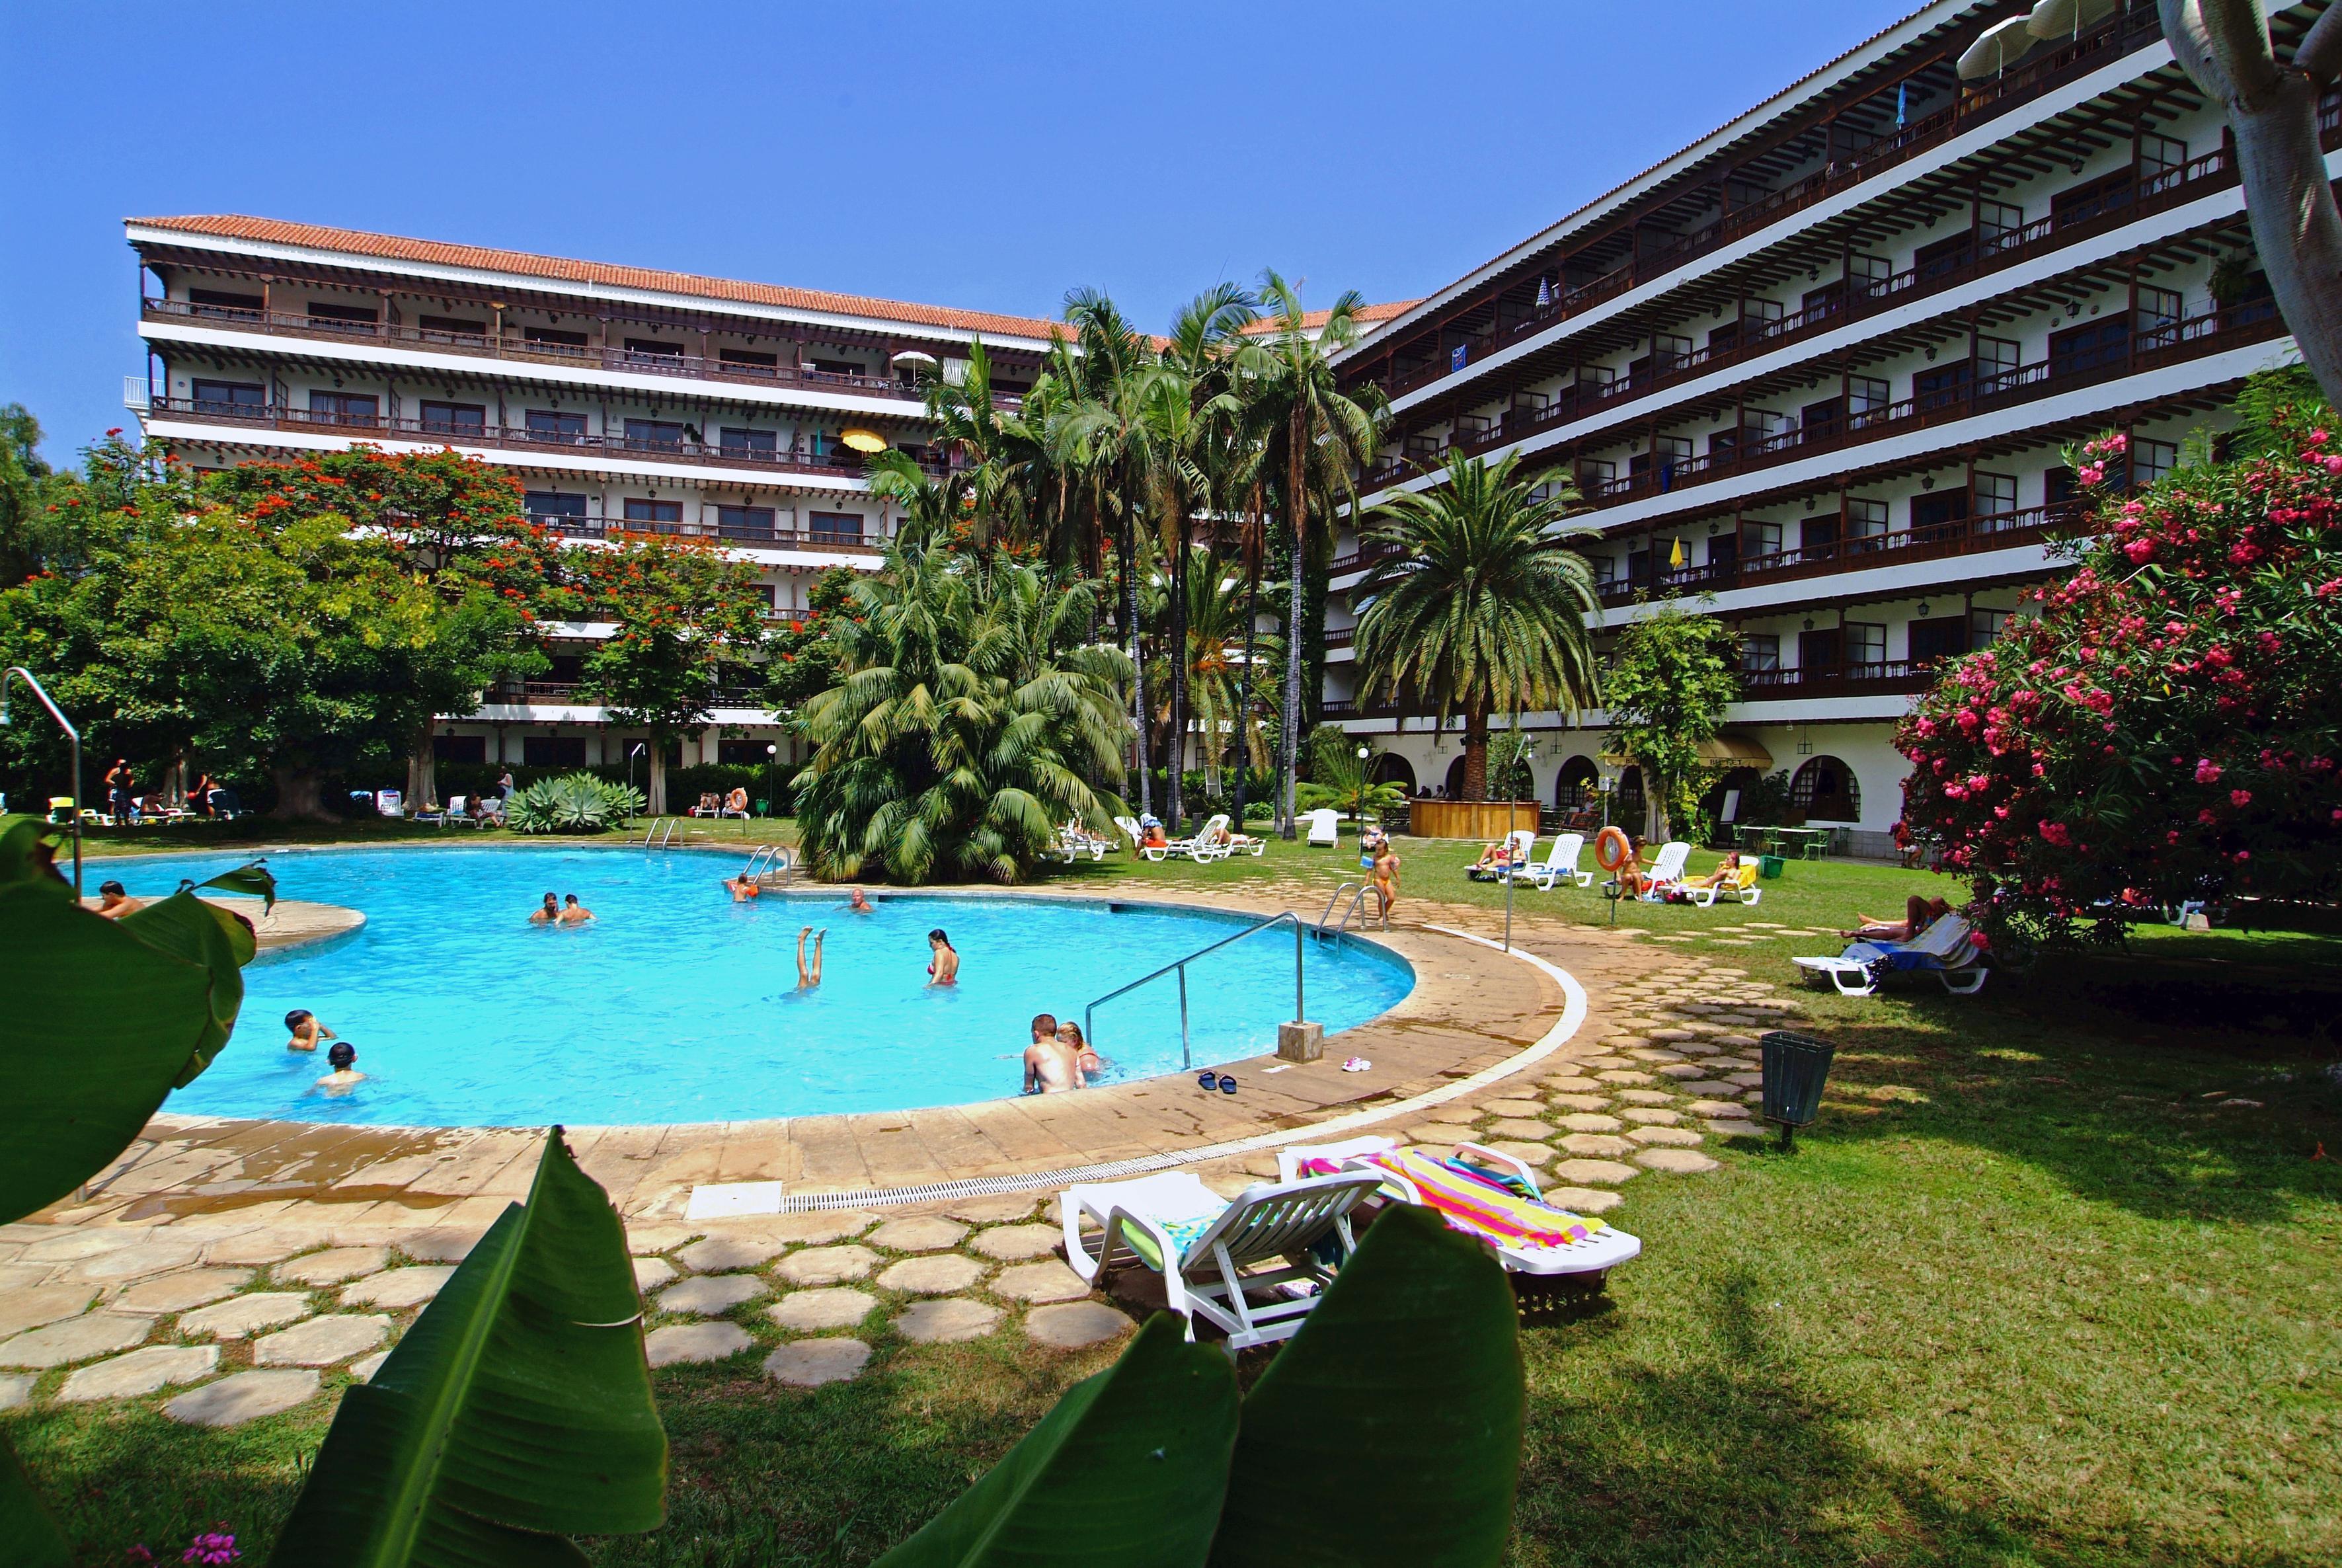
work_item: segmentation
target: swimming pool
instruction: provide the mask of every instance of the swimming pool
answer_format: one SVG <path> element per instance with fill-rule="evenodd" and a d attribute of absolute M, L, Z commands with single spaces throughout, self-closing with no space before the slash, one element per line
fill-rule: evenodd
<path fill-rule="evenodd" d="M 720 883 L 745 857 L 696 852 L 478 847 L 281 853 L 268 857 L 283 896 L 357 907 L 368 923 L 349 938 L 263 957 L 245 971 L 246 997 L 235 1039 L 206 1073 L 165 1102 L 169 1112 L 385 1125 L 473 1126 L 728 1121 L 926 1107 L 1016 1095 L 1034 1013 L 1079 1019 L 1086 1003 L 1249 924 L 1236 916 L 1098 901 L 876 892 L 875 914 L 851 914 L 839 890 L 733 903 Z M 1189 967 L 1191 1040 L 1198 1066 L 1273 1049 L 1276 1024 L 1292 1016 L 1293 938 L 1282 928 L 1231 945 Z M 1305 963 L 1308 1014 L 1332 1032 L 1375 1017 L 1407 994 L 1414 975 L 1402 958 L 1368 944 L 1308 944 Z M 1114 1082 L 1181 1067 L 1176 987 L 1168 978 L 1100 1009 L 1096 1029 Z M 285 1051 L 282 1016 L 305 1007 L 355 1046 L 366 1081 L 340 1094 L 317 1090 L 322 1057 Z M 204 854 L 107 863 L 136 895 L 158 894 L 252 857 Z M 581 928 L 535 928 L 525 922 L 545 891 L 575 894 L 599 918 Z M 823 984 L 799 993 L 794 948 L 799 927 L 827 927 Z M 928 987 L 926 931 L 946 928 L 964 963 L 956 987 Z"/>

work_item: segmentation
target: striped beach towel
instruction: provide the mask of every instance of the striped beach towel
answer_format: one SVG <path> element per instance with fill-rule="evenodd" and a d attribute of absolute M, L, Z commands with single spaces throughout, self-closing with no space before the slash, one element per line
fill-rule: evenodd
<path fill-rule="evenodd" d="M 1362 1157 L 1360 1163 L 1409 1181 L 1422 1195 L 1425 1204 L 1442 1215 L 1451 1227 L 1505 1245 L 1556 1247 L 1582 1243 L 1607 1229 L 1604 1223 L 1549 1206 L 1516 1190 L 1502 1174 L 1458 1160 L 1438 1161 L 1420 1150 L 1406 1148 Z M 1307 1174 L 1329 1174 L 1336 1167 L 1330 1161 L 1307 1161 Z"/>

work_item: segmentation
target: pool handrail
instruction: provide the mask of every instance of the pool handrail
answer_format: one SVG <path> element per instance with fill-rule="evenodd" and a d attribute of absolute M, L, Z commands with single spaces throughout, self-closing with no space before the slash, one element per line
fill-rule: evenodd
<path fill-rule="evenodd" d="M 1303 939 L 1306 925 L 1295 912 L 1285 911 L 1259 921 L 1236 933 L 1198 949 L 1150 974 L 1093 1000 L 1085 1009 L 1084 1035 L 1093 1052 L 1098 1048 L 1093 1017 L 1097 1007 L 1176 971 L 1178 976 L 1183 1068 L 1192 1067 L 1186 968 L 1193 961 L 1280 923 L 1291 922 L 1295 935 L 1295 1023 L 1306 1019 L 1303 970 Z"/>

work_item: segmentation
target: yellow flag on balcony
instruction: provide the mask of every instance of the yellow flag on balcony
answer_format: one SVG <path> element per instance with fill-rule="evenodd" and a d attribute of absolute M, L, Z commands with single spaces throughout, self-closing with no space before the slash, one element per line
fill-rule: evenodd
<path fill-rule="evenodd" d="M 1686 554 L 1682 539 L 1678 537 L 1674 540 L 1669 566 L 1674 569 L 1681 569 L 1686 564 Z"/>

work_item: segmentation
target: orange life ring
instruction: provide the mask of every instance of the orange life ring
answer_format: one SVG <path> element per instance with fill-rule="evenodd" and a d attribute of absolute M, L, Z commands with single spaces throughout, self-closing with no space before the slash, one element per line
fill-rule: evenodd
<path fill-rule="evenodd" d="M 1596 840 L 1594 853 L 1597 864 L 1603 871 L 1614 873 L 1631 862 L 1633 854 L 1630 840 L 1623 829 L 1614 825 L 1604 828 Z"/>

